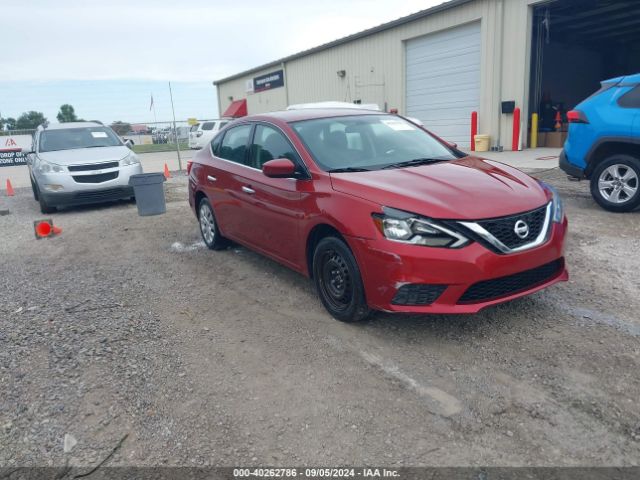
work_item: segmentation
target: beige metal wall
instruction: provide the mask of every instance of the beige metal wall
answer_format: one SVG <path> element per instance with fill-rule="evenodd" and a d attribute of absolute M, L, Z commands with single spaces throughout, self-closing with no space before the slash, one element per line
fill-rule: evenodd
<path fill-rule="evenodd" d="M 523 113 L 523 126 L 522 143 L 526 144 L 526 126 L 530 69 L 531 5 L 545 0 L 477 0 L 382 32 L 287 62 L 285 66 L 285 87 L 254 94 L 246 94 L 245 89 L 246 80 L 282 68 L 279 64 L 217 86 L 221 112 L 230 104 L 229 95 L 236 99 L 247 97 L 249 114 L 284 109 L 289 104 L 328 100 L 351 101 L 358 99 L 365 103 L 377 103 L 383 108 L 398 108 L 401 114 L 405 109 L 404 48 L 407 40 L 441 30 L 476 21 L 481 21 L 481 54 L 479 132 L 491 134 L 493 146 L 498 138 L 506 150 L 511 148 L 512 117 L 500 114 L 500 101 L 515 100 Z M 339 70 L 347 71 L 343 79 L 336 74 Z"/>

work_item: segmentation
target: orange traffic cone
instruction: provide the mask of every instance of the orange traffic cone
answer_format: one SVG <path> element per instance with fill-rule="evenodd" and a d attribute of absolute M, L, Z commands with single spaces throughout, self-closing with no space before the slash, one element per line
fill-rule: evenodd
<path fill-rule="evenodd" d="M 42 220 L 34 221 L 34 228 L 36 239 L 47 238 L 62 233 L 62 229 L 60 227 L 54 226 L 51 219 Z"/>
<path fill-rule="evenodd" d="M 558 109 L 555 119 L 556 120 L 555 129 L 556 131 L 560 131 L 562 127 L 562 119 L 560 111 Z"/>
<path fill-rule="evenodd" d="M 9 179 L 8 180 L 7 178 L 6 183 L 7 196 L 14 196 L 15 194 L 14 190 Z"/>
<path fill-rule="evenodd" d="M 164 165 L 164 173 L 165 179 L 171 178 L 171 176 L 170 172 L 166 163 Z"/>

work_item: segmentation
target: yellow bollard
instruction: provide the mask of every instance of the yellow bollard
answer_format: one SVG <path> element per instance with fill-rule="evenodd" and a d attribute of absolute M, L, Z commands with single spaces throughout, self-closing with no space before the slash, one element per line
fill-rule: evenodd
<path fill-rule="evenodd" d="M 533 113 L 532 115 L 531 128 L 531 143 L 530 147 L 533 148 L 537 148 L 538 138 L 538 118 L 539 118 L 537 113 Z"/>

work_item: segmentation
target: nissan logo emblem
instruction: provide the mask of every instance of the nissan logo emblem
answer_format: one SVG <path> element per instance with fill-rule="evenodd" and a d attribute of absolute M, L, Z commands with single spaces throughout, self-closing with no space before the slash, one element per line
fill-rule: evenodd
<path fill-rule="evenodd" d="M 522 220 L 518 220 L 515 224 L 514 229 L 515 234 L 520 238 L 523 239 L 527 238 L 529 234 L 529 227 L 527 223 Z"/>

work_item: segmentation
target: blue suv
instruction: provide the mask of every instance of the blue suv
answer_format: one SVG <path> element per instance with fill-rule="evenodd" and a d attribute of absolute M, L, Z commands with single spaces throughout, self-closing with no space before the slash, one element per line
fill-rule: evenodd
<path fill-rule="evenodd" d="M 640 206 L 640 74 L 636 74 L 604 81 L 600 90 L 576 106 L 575 110 L 568 112 L 569 131 L 567 140 L 560 156 L 560 167 L 571 177 L 590 180 L 591 192 L 597 203 L 605 209 L 616 212 L 628 212 Z"/>

